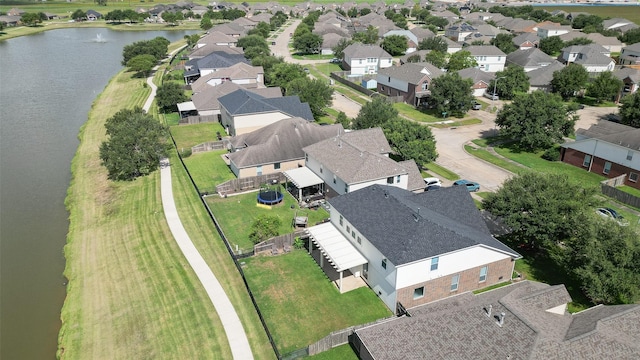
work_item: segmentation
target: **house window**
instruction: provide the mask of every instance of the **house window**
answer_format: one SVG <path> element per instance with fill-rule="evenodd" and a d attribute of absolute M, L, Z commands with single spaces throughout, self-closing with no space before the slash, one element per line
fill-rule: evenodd
<path fill-rule="evenodd" d="M 605 174 L 609 174 L 611 169 L 612 163 L 607 161 L 606 161 L 603 169 L 603 173 Z"/>
<path fill-rule="evenodd" d="M 415 300 L 424 297 L 424 286 L 414 289 L 413 299 Z"/>
<path fill-rule="evenodd" d="M 361 237 L 359 236 L 358 235 L 357 240 L 358 244 L 361 244 Z"/>
<path fill-rule="evenodd" d="M 281 164 L 279 163 L 274 163 L 274 169 L 278 170 L 279 169 L 281 168 Z"/>
<path fill-rule="evenodd" d="M 583 167 L 589 167 L 591 160 L 591 155 L 585 155 L 583 162 Z"/>
<path fill-rule="evenodd" d="M 345 184 L 344 191 L 345 194 L 349 192 L 348 186 L 349 185 Z"/>
<path fill-rule="evenodd" d="M 627 155 L 626 158 L 626 159 L 630 161 L 631 159 L 632 161 L 633 155 L 633 151 L 631 150 L 629 150 Z"/>
<path fill-rule="evenodd" d="M 421 84 L 422 91 L 426 91 L 428 88 L 428 83 L 425 82 Z"/>
<path fill-rule="evenodd" d="M 352 231 L 351 234 L 352 238 L 354 238 L 355 240 L 356 236 L 355 231 Z"/>
<path fill-rule="evenodd" d="M 485 266 L 480 269 L 480 271 L 479 282 L 483 282 L 486 281 L 487 276 L 487 272 L 488 268 L 489 267 Z"/>
<path fill-rule="evenodd" d="M 343 216 L 341 215 L 340 214 L 339 221 L 340 226 L 343 226 Z"/>
<path fill-rule="evenodd" d="M 393 184 L 394 182 L 394 178 L 392 177 L 388 177 L 387 180 L 387 184 Z"/>
<path fill-rule="evenodd" d="M 381 91 L 385 91 L 385 88 L 382 84 L 381 87 Z"/>
<path fill-rule="evenodd" d="M 346 229 L 347 233 L 350 233 L 351 231 L 351 229 L 349 225 L 347 225 Z"/>
<path fill-rule="evenodd" d="M 459 279 L 460 275 L 458 274 L 457 274 L 452 277 L 451 286 L 450 290 L 453 291 L 459 290 L 458 289 Z"/>
<path fill-rule="evenodd" d="M 387 267 L 387 259 L 382 259 L 382 264 L 381 262 L 382 268 L 386 269 Z"/>
<path fill-rule="evenodd" d="M 359 59 L 359 64 L 362 64 L 363 62 L 363 60 L 361 59 Z"/>
<path fill-rule="evenodd" d="M 629 180 L 634 183 L 638 181 L 638 173 L 630 172 L 629 176 Z"/>
<path fill-rule="evenodd" d="M 431 259 L 431 261 L 430 270 L 433 271 L 438 269 L 439 257 L 435 257 Z"/>
<path fill-rule="evenodd" d="M 333 183 L 336 184 L 337 183 L 336 176 L 334 173 L 333 178 Z"/>
<path fill-rule="evenodd" d="M 391 79 L 389 78 L 391 77 L 388 77 L 388 81 L 389 83 Z"/>
<path fill-rule="evenodd" d="M 308 154 L 305 153 L 305 162 L 308 162 Z"/>
<path fill-rule="evenodd" d="M 262 166 L 257 166 L 256 171 L 256 172 L 258 176 L 262 175 Z"/>
<path fill-rule="evenodd" d="M 396 178 L 396 183 L 400 183 L 401 177 L 399 174 Z"/>

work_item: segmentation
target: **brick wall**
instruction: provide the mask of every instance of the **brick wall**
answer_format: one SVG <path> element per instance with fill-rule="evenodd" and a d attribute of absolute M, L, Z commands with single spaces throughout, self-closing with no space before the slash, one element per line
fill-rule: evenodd
<path fill-rule="evenodd" d="M 612 163 L 609 174 L 604 174 L 603 171 L 606 160 L 594 156 L 591 168 L 591 172 L 610 178 L 614 178 L 624 174 L 628 174 L 631 172 L 639 172 L 616 163 Z M 581 168 L 588 171 L 588 167 L 583 166 L 584 159 L 586 154 L 577 150 L 568 148 L 563 148 L 561 151 L 561 161 Z M 640 181 L 634 182 L 630 181 L 628 175 L 625 181 L 625 185 L 640 189 Z"/>
<path fill-rule="evenodd" d="M 487 280 L 483 282 L 479 282 L 480 270 L 482 266 L 473 268 L 459 273 L 460 277 L 457 291 L 450 291 L 452 278 L 455 274 L 445 276 L 429 281 L 413 285 L 408 287 L 397 290 L 397 301 L 401 303 L 406 308 L 410 308 L 464 292 L 476 290 L 502 282 L 511 280 L 513 268 L 513 262 L 511 258 L 510 258 L 488 264 Z M 413 300 L 414 289 L 424 286 L 424 297 Z"/>

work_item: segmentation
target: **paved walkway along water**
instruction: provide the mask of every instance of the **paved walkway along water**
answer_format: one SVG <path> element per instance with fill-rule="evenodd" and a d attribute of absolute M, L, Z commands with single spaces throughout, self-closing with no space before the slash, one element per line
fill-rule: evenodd
<path fill-rule="evenodd" d="M 221 285 L 189 237 L 179 217 L 173 195 L 172 186 L 171 167 L 167 158 L 161 160 L 161 194 L 164 213 L 171 232 L 179 247 L 205 289 L 223 325 L 231 350 L 234 359 L 245 360 L 253 359 L 253 354 L 241 322 L 232 304 Z M 143 108 L 144 112 L 148 112 L 156 93 L 156 87 L 153 83 L 153 75 L 146 80 L 152 91 Z"/>

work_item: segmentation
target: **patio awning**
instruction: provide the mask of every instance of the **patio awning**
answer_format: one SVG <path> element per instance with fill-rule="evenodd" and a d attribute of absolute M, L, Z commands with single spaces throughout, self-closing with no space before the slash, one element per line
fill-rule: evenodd
<path fill-rule="evenodd" d="M 179 112 L 193 111 L 197 110 L 193 102 L 191 101 L 186 102 L 178 103 L 177 105 Z"/>
<path fill-rule="evenodd" d="M 315 185 L 324 183 L 324 181 L 309 169 L 306 167 L 302 167 L 294 169 L 285 171 L 284 174 L 296 187 L 300 189 Z"/>
<path fill-rule="evenodd" d="M 367 263 L 367 259 L 356 249 L 348 239 L 344 237 L 336 227 L 331 223 L 326 223 L 314 226 L 307 229 L 311 239 L 320 249 L 322 253 L 330 262 L 335 269 L 339 272 Z"/>

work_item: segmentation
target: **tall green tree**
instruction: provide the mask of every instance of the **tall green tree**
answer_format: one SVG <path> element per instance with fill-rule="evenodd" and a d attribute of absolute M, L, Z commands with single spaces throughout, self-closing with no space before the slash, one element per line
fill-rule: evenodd
<path fill-rule="evenodd" d="M 462 50 L 450 55 L 448 63 L 445 68 L 450 72 L 458 71 L 463 69 L 468 68 L 474 67 L 478 65 L 477 62 L 470 52 L 465 50 Z"/>
<path fill-rule="evenodd" d="M 188 98 L 185 94 L 183 87 L 179 84 L 174 82 L 166 82 L 158 87 L 156 94 L 156 99 L 158 107 L 162 109 L 164 112 L 168 112 L 177 111 L 177 104 L 188 100 Z"/>
<path fill-rule="evenodd" d="M 511 104 L 507 104 L 498 112 L 495 122 L 499 128 L 500 134 L 507 138 L 516 140 L 523 149 L 530 150 L 546 149 L 573 133 L 574 126 L 577 116 L 573 107 L 566 105 L 558 95 L 539 90 L 528 94 L 517 94 Z"/>
<path fill-rule="evenodd" d="M 382 42 L 381 47 L 391 55 L 396 56 L 404 55 L 406 51 L 408 46 L 407 42 L 407 38 L 401 35 L 391 35 L 384 38 Z"/>
<path fill-rule="evenodd" d="M 185 35 L 184 38 L 187 42 L 187 46 L 190 48 L 192 48 L 200 39 L 200 35 L 198 34 L 194 34 L 190 35 Z"/>
<path fill-rule="evenodd" d="M 132 71 L 134 71 L 144 76 L 148 76 L 148 75 L 156 64 L 158 62 L 153 55 L 146 54 L 142 54 L 134 57 L 128 61 L 126 66 Z"/>
<path fill-rule="evenodd" d="M 262 56 L 250 57 L 252 66 L 262 66 L 265 74 L 269 73 L 274 65 L 280 63 L 284 62 L 282 57 L 278 58 L 270 55 L 260 55 Z"/>
<path fill-rule="evenodd" d="M 86 19 L 86 12 L 82 11 L 81 9 L 77 9 L 71 14 L 71 18 L 76 21 L 82 21 Z"/>
<path fill-rule="evenodd" d="M 353 41 L 349 39 L 343 38 L 341 38 L 336 45 L 332 49 L 333 53 L 336 58 L 341 59 L 344 57 L 344 49 L 353 43 Z"/>
<path fill-rule="evenodd" d="M 286 86 L 286 95 L 298 95 L 301 101 L 309 104 L 312 114 L 316 120 L 326 113 L 324 109 L 330 105 L 332 101 L 333 89 L 324 81 L 316 79 L 311 79 L 307 77 L 301 77 L 291 80 Z"/>
<path fill-rule="evenodd" d="M 583 14 L 579 14 L 573 18 L 571 25 L 573 29 L 582 29 L 589 25 L 597 27 L 602 27 L 602 23 L 603 19 L 597 15 Z"/>
<path fill-rule="evenodd" d="M 157 37 L 151 40 L 146 40 L 135 42 L 131 44 L 127 45 L 123 48 L 123 56 L 122 65 L 125 66 L 130 59 L 138 55 L 146 54 L 153 55 L 158 61 L 166 56 L 168 49 L 169 41 L 165 38 L 161 37 Z"/>
<path fill-rule="evenodd" d="M 200 22 L 200 28 L 203 30 L 208 30 L 212 28 L 213 26 L 213 24 L 210 18 L 206 16 L 202 18 Z"/>
<path fill-rule="evenodd" d="M 255 27 L 248 32 L 249 35 L 259 35 L 264 38 L 268 38 L 271 31 L 271 25 L 265 22 L 259 22 Z"/>
<path fill-rule="evenodd" d="M 506 54 L 508 54 L 518 49 L 513 43 L 512 39 L 516 36 L 512 34 L 498 34 L 495 38 L 491 39 L 490 44 L 495 46 Z"/>
<path fill-rule="evenodd" d="M 640 42 L 640 28 L 636 28 L 628 31 L 623 34 L 618 36 L 618 39 L 622 42 L 628 44 L 634 44 Z"/>
<path fill-rule="evenodd" d="M 609 70 L 605 72 L 601 72 L 588 86 L 587 93 L 590 96 L 595 98 L 598 103 L 602 102 L 604 100 L 613 100 L 619 94 L 622 89 L 623 84 L 622 80 L 615 77 Z"/>
<path fill-rule="evenodd" d="M 529 79 L 523 67 L 517 66 L 509 66 L 503 71 L 496 72 L 496 79 L 492 80 L 489 85 L 489 89 L 493 89 L 494 85 L 500 99 L 507 100 L 512 100 L 516 93 L 526 93 L 529 89 L 530 86 Z"/>
<path fill-rule="evenodd" d="M 364 129 L 378 127 L 383 127 L 385 123 L 391 119 L 398 117 L 398 111 L 393 106 L 391 102 L 382 96 L 377 96 L 372 101 L 363 105 L 355 119 L 353 121 L 352 125 L 353 129 Z"/>
<path fill-rule="evenodd" d="M 256 34 L 252 34 L 254 35 L 249 35 L 239 38 L 237 42 L 237 46 L 245 50 L 250 47 L 260 47 L 268 50 L 269 46 L 264 37 Z"/>
<path fill-rule="evenodd" d="M 636 128 L 640 128 L 640 92 L 636 91 L 636 92 L 630 95 L 623 97 L 621 101 L 622 105 L 620 108 L 621 122 L 622 123 Z"/>
<path fill-rule="evenodd" d="M 286 63 L 282 62 L 273 65 L 269 72 L 265 72 L 265 81 L 268 86 L 276 86 L 280 87 L 284 92 L 287 85 L 293 80 L 297 78 L 303 78 L 308 77 L 302 66 L 298 64 Z"/>
<path fill-rule="evenodd" d="M 355 42 L 360 42 L 364 44 L 376 44 L 378 41 L 379 37 L 377 28 L 371 25 L 369 25 L 366 30 L 367 31 L 359 32 L 355 33 L 352 38 Z"/>
<path fill-rule="evenodd" d="M 552 87 L 552 92 L 559 94 L 562 98 L 566 100 L 575 96 L 586 87 L 589 77 L 588 73 L 585 68 L 580 65 L 572 63 L 560 70 L 554 72 L 551 83 Z"/>
<path fill-rule="evenodd" d="M 595 187 L 584 188 L 584 184 L 576 181 L 571 181 L 567 174 L 549 174 L 533 172 L 528 172 L 522 175 L 506 180 L 497 192 L 489 194 L 483 202 L 483 208 L 495 216 L 500 217 L 511 230 L 509 237 L 510 241 L 517 245 L 526 245 L 540 250 L 545 249 L 552 249 L 560 242 L 573 236 L 575 230 L 583 225 L 583 217 L 580 215 L 587 211 L 585 207 L 594 204 Z"/>
<path fill-rule="evenodd" d="M 337 116 L 335 122 L 336 124 L 340 124 L 342 125 L 344 129 L 350 129 L 351 127 L 351 119 L 347 117 L 347 115 L 342 111 L 340 111 Z"/>
<path fill-rule="evenodd" d="M 539 40 L 539 49 L 548 55 L 553 56 L 561 51 L 564 46 L 564 42 L 557 36 L 552 36 Z"/>
<path fill-rule="evenodd" d="M 437 158 L 436 146 L 435 139 L 429 127 L 423 125 L 419 123 L 396 117 L 386 122 L 383 126 L 383 130 L 392 150 L 404 160 L 408 160 L 413 159 L 420 166 L 433 161 Z"/>
<path fill-rule="evenodd" d="M 293 46 L 295 50 L 302 54 L 316 54 L 320 52 L 320 48 L 322 44 L 322 37 L 316 34 L 309 32 L 295 38 L 294 37 Z"/>
<path fill-rule="evenodd" d="M 441 69 L 445 68 L 448 62 L 448 55 L 446 52 L 436 51 L 438 50 L 433 50 L 431 51 L 425 55 L 425 61 L 428 62 Z"/>
<path fill-rule="evenodd" d="M 461 115 L 469 111 L 475 102 L 472 87 L 473 83 L 471 79 L 464 79 L 456 72 L 451 72 L 433 79 L 429 87 L 431 91 L 431 95 L 428 99 L 429 105 L 435 108 L 438 112 L 442 113 L 446 112 L 449 115 Z"/>
<path fill-rule="evenodd" d="M 35 26 L 40 23 L 42 22 L 41 18 L 39 14 L 34 12 L 27 12 L 22 15 L 21 18 L 22 23 L 23 23 L 28 26 Z"/>
<path fill-rule="evenodd" d="M 129 181 L 141 176 L 147 175 L 158 168 L 160 159 L 167 156 L 166 128 L 150 115 L 146 114 L 141 108 L 123 109 L 107 120 L 105 124 L 107 140 L 101 144 L 99 152 L 102 165 L 106 167 L 109 180 Z"/>
<path fill-rule="evenodd" d="M 424 39 L 419 42 L 418 47 L 419 50 L 433 50 L 445 53 L 447 52 L 448 46 L 447 42 L 442 37 L 436 36 Z"/>

